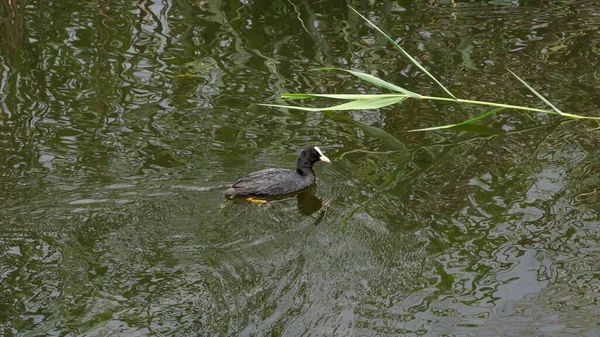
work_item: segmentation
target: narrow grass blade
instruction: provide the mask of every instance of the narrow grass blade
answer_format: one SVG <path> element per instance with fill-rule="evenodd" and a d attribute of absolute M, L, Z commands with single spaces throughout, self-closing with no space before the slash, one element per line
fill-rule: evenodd
<path fill-rule="evenodd" d="M 444 86 L 431 74 L 417 61 L 390 37 L 373 23 L 368 19 L 351 6 L 347 6 L 372 26 L 378 31 L 389 41 L 393 44 L 396 49 L 397 49 L 414 64 L 422 71 L 435 81 L 447 94 L 456 100 L 456 97 Z"/>
<path fill-rule="evenodd" d="M 347 72 L 364 80 L 382 88 L 385 88 L 393 91 L 400 92 L 411 97 L 419 99 L 421 95 L 392 84 L 372 75 L 366 73 L 353 71 L 339 68 L 318 68 L 317 70 L 336 70 L 343 71 Z"/>
<path fill-rule="evenodd" d="M 506 109 L 504 108 L 497 108 L 487 112 L 476 117 L 460 123 L 446 125 L 433 127 L 409 130 L 408 132 L 427 131 L 431 131 L 436 130 L 453 128 L 454 127 L 467 125 L 472 123 L 483 119 L 500 111 Z"/>
<path fill-rule="evenodd" d="M 318 98 L 328 98 L 344 100 L 353 100 L 370 99 L 383 98 L 402 97 L 406 98 L 411 96 L 400 94 L 320 94 L 298 93 L 288 93 L 280 95 L 283 99 L 295 99 Z"/>
<path fill-rule="evenodd" d="M 364 99 L 356 100 L 346 103 L 330 107 L 318 108 L 312 108 L 296 106 L 292 106 L 269 104 L 261 104 L 259 105 L 267 106 L 300 110 L 307 111 L 315 112 L 335 110 L 354 110 L 375 109 L 391 105 L 400 102 L 407 97 L 402 96 L 400 97 L 379 98 L 373 99 Z"/>
<path fill-rule="evenodd" d="M 553 108 L 554 111 L 561 115 L 566 115 L 556 107 L 540 94 L 530 86 L 523 80 L 513 72 L 509 69 L 506 69 L 514 76 L 531 91 L 539 98 L 548 105 Z M 574 115 L 570 117 L 577 116 L 578 115 Z"/>
<path fill-rule="evenodd" d="M 368 135 L 378 139 L 394 150 L 403 150 L 407 147 L 397 138 L 391 134 L 384 130 L 377 127 L 371 126 L 357 121 L 344 115 L 329 111 L 323 112 L 323 114 L 327 115 L 354 125 L 361 129 Z"/>
<path fill-rule="evenodd" d="M 600 117 L 584 116 L 573 114 L 565 113 L 561 113 L 562 116 L 567 117 L 568 117 L 576 119 L 585 119 L 600 120 Z"/>

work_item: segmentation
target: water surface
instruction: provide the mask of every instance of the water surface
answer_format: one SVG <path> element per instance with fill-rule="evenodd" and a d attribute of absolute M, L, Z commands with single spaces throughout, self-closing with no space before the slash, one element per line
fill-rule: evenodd
<path fill-rule="evenodd" d="M 49 1 L 19 2 L 2 0 L 0 10 L 0 334 L 7 336 L 528 336 L 599 336 L 600 242 L 598 195 L 600 160 L 598 122 L 568 120 L 551 115 L 506 110 L 467 129 L 409 134 L 410 129 L 458 122 L 487 111 L 482 107 L 427 101 L 409 101 L 383 109 L 330 113 L 315 113 L 263 107 L 256 103 L 279 102 L 283 92 L 358 93 L 387 92 L 343 73 L 309 71 L 324 66 L 365 71 L 422 94 L 444 96 L 443 91 L 404 58 L 342 2 L 114 1 Z M 600 6 L 594 1 L 378 1 L 352 4 L 388 32 L 459 97 L 540 107 L 544 105 L 505 70 L 509 67 L 566 112 L 600 117 L 600 37 Z M 318 186 L 296 197 L 263 205 L 226 201 L 220 194 L 225 185 L 246 173 L 267 167 L 293 167 L 298 150 L 310 144 L 318 145 L 333 162 L 316 166 Z M 316 106 L 334 102 L 302 101 L 295 103 Z"/>

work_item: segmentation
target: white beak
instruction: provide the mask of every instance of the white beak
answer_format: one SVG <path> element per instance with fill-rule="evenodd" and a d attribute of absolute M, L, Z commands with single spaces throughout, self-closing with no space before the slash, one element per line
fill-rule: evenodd
<path fill-rule="evenodd" d="M 330 163 L 330 162 L 329 158 L 326 157 L 319 148 L 315 146 L 314 148 L 319 154 L 320 155 L 319 160 L 325 162 Z"/>

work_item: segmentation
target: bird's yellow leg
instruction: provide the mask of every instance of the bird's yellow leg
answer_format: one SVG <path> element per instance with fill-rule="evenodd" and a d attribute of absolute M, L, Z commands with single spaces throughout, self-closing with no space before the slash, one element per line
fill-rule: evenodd
<path fill-rule="evenodd" d="M 246 200 L 250 202 L 262 204 L 267 203 L 267 200 L 261 199 L 256 199 L 252 197 L 247 197 Z"/>

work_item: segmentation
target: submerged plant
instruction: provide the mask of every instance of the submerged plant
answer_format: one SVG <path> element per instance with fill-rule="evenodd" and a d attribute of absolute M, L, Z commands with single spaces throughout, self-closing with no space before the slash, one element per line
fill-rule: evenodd
<path fill-rule="evenodd" d="M 261 104 L 267 106 L 284 108 L 315 112 L 320 111 L 346 110 L 375 109 L 399 103 L 406 99 L 447 101 L 495 107 L 494 109 L 468 120 L 459 123 L 418 129 L 409 130 L 408 132 L 438 130 L 467 125 L 485 118 L 505 109 L 513 109 L 559 115 L 565 117 L 577 119 L 591 119 L 600 120 L 600 117 L 581 116 L 562 112 L 512 71 L 506 69 L 532 92 L 553 110 L 548 110 L 515 105 L 457 98 L 416 60 L 389 36 L 355 9 L 349 6 L 352 10 L 384 36 L 397 49 L 417 67 L 435 81 L 450 97 L 442 97 L 421 95 L 388 82 L 369 74 L 338 68 L 320 68 L 315 70 L 337 70 L 347 72 L 376 86 L 395 92 L 388 94 L 329 94 L 294 93 L 281 94 L 283 99 L 326 98 L 351 101 L 345 103 L 323 108 L 315 108 L 289 105 Z"/>

